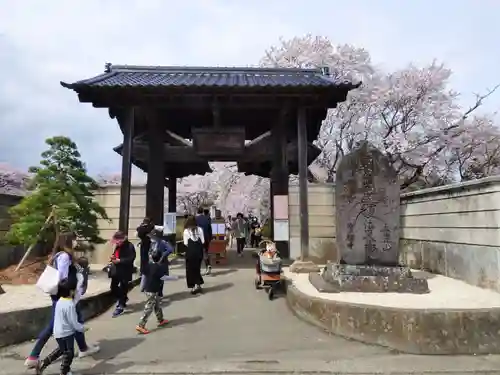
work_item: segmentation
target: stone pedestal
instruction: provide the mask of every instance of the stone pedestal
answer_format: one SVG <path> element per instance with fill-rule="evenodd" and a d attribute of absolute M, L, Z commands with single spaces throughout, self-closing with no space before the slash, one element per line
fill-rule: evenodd
<path fill-rule="evenodd" d="M 409 268 L 401 266 L 393 267 L 360 265 L 328 264 L 324 268 L 320 273 L 310 273 L 309 279 L 312 284 L 319 292 L 326 293 L 351 292 L 376 293 L 383 293 L 387 292 L 420 294 L 429 293 L 427 280 L 423 279 L 414 278 Z"/>
<path fill-rule="evenodd" d="M 320 270 L 319 266 L 310 261 L 307 261 L 295 260 L 290 267 L 290 272 L 297 273 L 316 273 Z"/>

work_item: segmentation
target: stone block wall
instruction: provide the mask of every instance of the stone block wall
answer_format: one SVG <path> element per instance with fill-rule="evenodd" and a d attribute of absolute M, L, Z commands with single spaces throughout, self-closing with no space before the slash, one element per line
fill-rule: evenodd
<path fill-rule="evenodd" d="M 490 177 L 484 179 L 414 192 L 401 195 L 401 226 L 402 230 L 401 249 L 401 261 L 413 267 L 426 269 L 436 273 L 463 280 L 473 285 L 500 291 L 500 177 Z"/>
<path fill-rule="evenodd" d="M 101 187 L 100 191 L 96 194 L 96 199 L 106 211 L 110 221 L 100 219 L 98 223 L 100 231 L 100 236 L 106 240 L 109 240 L 118 228 L 120 199 L 120 185 L 108 185 Z M 144 218 L 145 214 L 145 185 L 131 186 L 130 208 L 129 215 L 129 239 L 136 244 L 140 241 L 136 237 L 136 228 Z M 89 254 L 92 263 L 99 264 L 105 264 L 109 259 L 110 254 L 112 250 L 109 244 L 105 244 L 97 245 L 95 250 Z"/>
<path fill-rule="evenodd" d="M 500 177 L 490 177 L 485 179 L 422 190 L 401 195 L 401 262 L 415 268 L 423 269 L 465 281 L 473 285 L 500 291 Z M 310 255 L 312 259 L 321 263 L 327 260 L 337 261 L 338 257 L 335 245 L 335 206 L 333 185 L 309 184 Z M 298 186 L 290 186 L 289 208 L 290 218 L 290 244 L 291 258 L 300 256 L 300 231 L 298 201 Z"/>

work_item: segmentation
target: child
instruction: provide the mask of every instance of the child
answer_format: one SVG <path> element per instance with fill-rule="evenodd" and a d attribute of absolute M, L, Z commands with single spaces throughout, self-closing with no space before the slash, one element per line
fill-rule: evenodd
<path fill-rule="evenodd" d="M 165 265 L 161 264 L 163 254 L 160 250 L 156 250 L 151 255 L 151 261 L 147 266 L 145 272 L 145 281 L 144 288 L 147 298 L 143 315 L 139 323 L 136 327 L 137 331 L 142 334 L 147 334 L 151 332 L 145 328 L 149 317 L 154 310 L 158 322 L 158 326 L 162 326 L 168 323 L 168 320 L 163 318 L 163 312 L 161 308 L 161 300 L 160 293 L 162 289 L 163 283 L 162 277 L 166 275 Z"/>
<path fill-rule="evenodd" d="M 74 349 L 75 333 L 84 331 L 84 325 L 78 322 L 75 304 L 73 298 L 75 290 L 75 286 L 66 279 L 64 279 L 59 284 L 58 292 L 60 297 L 55 306 L 53 334 L 59 347 L 51 353 L 41 362 L 37 368 L 37 374 L 41 374 L 50 364 L 62 356 L 62 360 L 60 374 L 65 375 L 71 374 L 71 366 L 74 356 Z"/>
<path fill-rule="evenodd" d="M 83 324 L 83 318 L 81 310 L 80 300 L 85 294 L 87 289 L 88 283 L 89 272 L 90 272 L 88 259 L 85 257 L 81 257 L 76 261 L 75 266 L 77 270 L 77 286 L 74 295 L 73 300 L 75 305 L 78 321 L 79 323 Z M 85 337 L 83 333 L 76 332 L 75 334 L 77 343 L 80 349 L 78 357 L 83 358 L 94 354 L 100 351 L 100 347 L 98 345 L 88 346 L 86 344 Z M 83 343 L 83 347 L 81 346 Z"/>

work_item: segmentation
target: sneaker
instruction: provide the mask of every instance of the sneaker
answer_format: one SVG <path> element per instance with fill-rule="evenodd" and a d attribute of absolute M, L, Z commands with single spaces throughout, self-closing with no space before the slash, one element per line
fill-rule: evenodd
<path fill-rule="evenodd" d="M 43 368 L 42 370 L 42 366 L 39 360 L 35 368 L 35 374 L 38 375 L 42 375 L 44 370 Z"/>
<path fill-rule="evenodd" d="M 164 319 L 158 322 L 158 327 L 164 326 L 165 325 L 169 323 L 170 322 L 166 319 Z"/>
<path fill-rule="evenodd" d="M 205 273 L 206 276 L 210 275 L 212 270 L 212 266 L 208 265 L 210 266 L 207 266 Z"/>
<path fill-rule="evenodd" d="M 123 314 L 124 312 L 124 311 L 123 307 L 117 307 L 114 311 L 112 315 L 113 318 L 117 317 Z"/>
<path fill-rule="evenodd" d="M 100 351 L 100 347 L 97 345 L 93 345 L 95 346 L 89 346 L 87 350 L 85 351 L 80 351 L 78 357 L 80 358 L 84 358 L 88 356 L 90 356 L 99 352 Z"/>
<path fill-rule="evenodd" d="M 141 334 L 149 334 L 150 332 L 149 330 L 144 327 L 143 327 L 139 325 L 137 326 L 136 327 L 136 331 Z"/>
<path fill-rule="evenodd" d="M 33 369 L 38 367 L 39 365 L 39 359 L 38 357 L 30 356 L 26 359 L 25 363 L 25 367 L 26 365 L 29 369 Z"/>

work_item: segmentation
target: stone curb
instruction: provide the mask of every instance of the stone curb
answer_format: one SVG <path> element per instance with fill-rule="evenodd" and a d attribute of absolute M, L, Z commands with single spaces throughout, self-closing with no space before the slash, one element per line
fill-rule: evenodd
<path fill-rule="evenodd" d="M 27 310 L 22 310 L 0 313 L 0 348 L 24 342 L 30 340 L 35 339 L 40 332 L 50 319 L 51 306 L 45 306 Z M 111 291 L 107 290 L 100 293 L 95 294 L 81 300 L 82 308 L 82 313 L 85 321 L 101 314 L 110 308 L 114 302 Z M 140 278 L 134 278 L 131 282 L 131 288 L 140 284 Z"/>
<path fill-rule="evenodd" d="M 365 343 L 379 345 L 390 348 L 403 353 L 437 355 L 451 355 L 464 354 L 469 355 L 500 354 L 500 309 L 440 310 L 410 309 L 399 309 L 377 306 L 346 303 L 309 296 L 298 289 L 291 281 L 287 279 L 287 305 L 296 316 L 333 334 Z"/>

